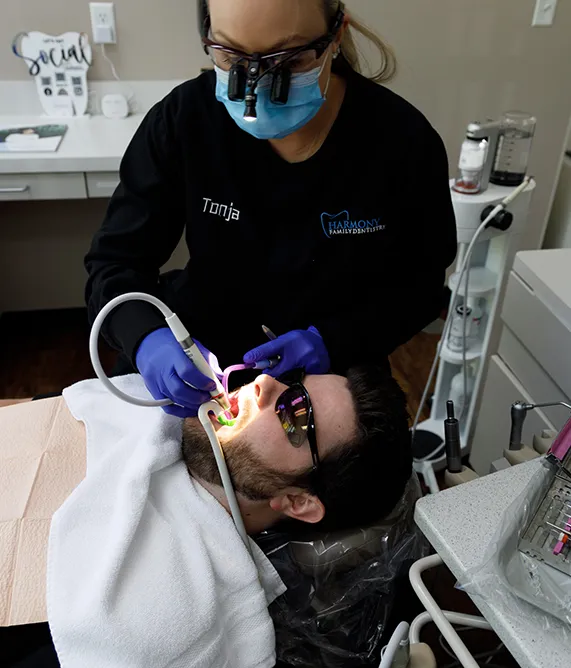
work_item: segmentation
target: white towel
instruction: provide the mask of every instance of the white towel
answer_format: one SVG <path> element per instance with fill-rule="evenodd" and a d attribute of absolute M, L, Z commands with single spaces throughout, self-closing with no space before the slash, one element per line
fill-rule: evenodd
<path fill-rule="evenodd" d="M 191 479 L 181 458 L 181 420 L 166 415 L 161 409 L 136 407 L 125 403 L 108 393 L 97 380 L 76 384 L 63 393 L 73 416 L 85 423 L 87 434 L 87 476 L 53 517 L 49 543 L 47 587 L 48 620 L 62 668 L 213 668 L 272 667 L 275 663 L 275 636 L 267 605 L 286 590 L 276 571 L 258 547 L 252 542 L 256 563 L 251 559 L 228 513 L 203 487 Z M 139 375 L 114 380 L 123 391 L 141 397 L 150 397 Z"/>

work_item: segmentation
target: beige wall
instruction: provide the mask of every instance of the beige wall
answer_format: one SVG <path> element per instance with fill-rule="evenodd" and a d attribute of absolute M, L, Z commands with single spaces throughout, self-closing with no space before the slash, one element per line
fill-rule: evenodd
<path fill-rule="evenodd" d="M 176 79 L 181 80 L 195 76 L 201 64 L 207 64 L 208 60 L 201 47 L 197 35 L 196 5 L 194 0 L 114 0 L 119 44 L 107 46 L 107 51 L 112 58 L 121 77 L 130 80 L 149 80 Z M 89 0 L 1 0 L 0 44 L 9 45 L 16 34 L 22 31 L 40 30 L 53 35 L 69 31 L 85 31 L 91 36 L 89 12 Z M 0 80 L 18 80 L 27 78 L 26 65 L 4 48 L 0 53 Z M 102 58 L 98 46 L 94 46 L 94 61 L 90 73 L 91 79 L 102 80 L 112 79 L 109 67 Z M 151 52 L 150 44 L 152 39 L 156 43 Z"/>
<path fill-rule="evenodd" d="M 466 0 L 440 0 L 428 2 L 424 0 L 350 0 L 350 6 L 379 30 L 395 48 L 400 61 L 400 74 L 393 87 L 424 112 L 442 135 L 447 147 L 452 171 L 459 151 L 463 130 L 467 122 L 475 118 L 496 117 L 504 110 L 514 108 L 533 112 L 539 120 L 532 154 L 531 171 L 536 177 L 538 185 L 524 243 L 525 248 L 537 248 L 541 242 L 557 176 L 571 113 L 571 2 L 559 2 L 554 26 L 547 28 L 531 28 L 535 0 L 481 0 L 477 3 Z"/>
<path fill-rule="evenodd" d="M 392 87 L 424 112 L 442 135 L 447 146 L 453 172 L 465 126 L 472 119 L 496 115 L 509 107 L 532 111 L 539 119 L 533 152 L 531 170 L 539 182 L 524 242 L 525 247 L 538 247 L 541 243 L 571 113 L 571 1 L 559 1 L 554 27 L 548 28 L 531 28 L 535 0 L 423 0 L 348 0 L 348 6 L 384 35 L 395 48 L 400 62 L 400 74 Z M 194 0 L 116 0 L 119 44 L 108 49 L 122 77 L 131 80 L 174 79 L 194 76 L 205 62 L 197 37 Z M 88 0 L 4 0 L 0 25 L 0 44 L 6 45 L 19 30 L 34 29 L 57 32 L 74 29 L 89 30 Z M 82 236 L 74 248 L 66 246 L 68 258 L 75 258 L 101 217 L 101 206 L 97 204 L 50 204 L 50 219 Z M 7 233 L 17 237 L 23 232 L 8 233 L 10 226 L 24 220 L 31 224 L 34 204 L 18 204 L 1 210 L 0 247 L 4 246 Z M 0 54 L 0 80 L 26 78 L 24 65 L 4 49 Z M 110 79 L 109 71 L 97 52 L 91 78 Z M 151 38 L 157 43 L 152 52 L 148 45 Z M 78 286 L 83 278 L 82 273 L 75 278 Z M 46 243 L 51 234 L 45 230 Z M 420 156 L 410 155 L 411 162 Z M 69 292 L 70 284 L 61 288 Z"/>

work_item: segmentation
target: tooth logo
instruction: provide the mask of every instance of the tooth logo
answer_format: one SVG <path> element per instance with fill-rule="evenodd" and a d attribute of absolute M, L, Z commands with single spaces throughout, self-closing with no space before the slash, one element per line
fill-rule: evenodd
<path fill-rule="evenodd" d="M 327 238 L 339 235 L 350 235 L 370 233 L 385 230 L 385 225 L 381 223 L 381 218 L 363 219 L 358 219 L 352 220 L 347 210 L 334 215 L 323 212 L 321 215 L 321 222 L 324 233 Z"/>
<path fill-rule="evenodd" d="M 347 210 L 345 210 L 338 214 L 332 215 L 324 212 L 321 216 L 321 221 L 323 230 L 325 234 L 328 238 L 331 238 L 331 235 L 335 228 L 335 222 L 340 221 L 345 221 L 349 219 L 349 214 Z"/>

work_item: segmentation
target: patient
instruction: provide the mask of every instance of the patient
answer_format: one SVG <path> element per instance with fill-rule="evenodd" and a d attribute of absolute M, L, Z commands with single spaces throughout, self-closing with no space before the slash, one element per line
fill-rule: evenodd
<path fill-rule="evenodd" d="M 296 372 L 282 382 L 264 374 L 231 396 L 231 402 L 237 419 L 235 427 L 221 427 L 218 432 L 248 533 L 256 534 L 283 519 L 312 524 L 323 530 L 342 529 L 370 524 L 388 514 L 402 495 L 412 469 L 412 461 L 405 395 L 385 369 L 368 368 L 350 370 L 347 378 L 335 375 L 307 376 L 300 385 Z M 186 419 L 183 428 L 183 456 L 192 476 L 226 507 L 224 492 L 210 443 L 198 419 Z M 312 431 L 315 435 L 312 449 Z"/>
<path fill-rule="evenodd" d="M 237 494 L 248 533 L 254 535 L 285 519 L 297 531 L 305 525 L 328 531 L 364 526 L 388 515 L 401 497 L 411 474 L 412 463 L 405 398 L 399 387 L 383 368 L 352 369 L 346 378 L 333 375 L 283 378 L 281 382 L 263 374 L 230 396 L 236 423 L 234 427 L 218 427 L 218 435 Z M 68 484 L 50 478 L 51 490 L 45 485 L 35 486 L 33 502 L 26 504 L 26 510 L 42 507 L 41 494 L 55 494 L 60 505 L 85 475 L 86 439 L 82 426 L 73 419 L 63 398 L 47 400 L 53 403 L 52 414 L 58 416 L 61 431 L 67 431 L 68 456 L 48 445 L 57 429 L 52 424 L 44 435 L 38 432 L 34 438 L 64 460 L 57 467 L 66 473 Z M 227 505 L 209 440 L 197 419 L 186 419 L 182 431 L 182 456 L 191 476 L 227 510 Z M 34 413 L 47 401 L 0 410 L 0 429 L 12 428 L 12 444 L 35 423 Z M 40 573 L 35 593 L 37 597 L 33 621 L 45 621 L 44 596 L 38 596 L 41 586 L 45 587 L 45 567 L 44 563 L 37 566 Z M 12 593 L 0 590 L 0 604 L 7 594 L 15 605 Z M 43 553 L 41 544 L 30 553 L 35 558 Z M 21 601 L 21 607 L 28 613 L 29 601 Z M 47 552 L 47 533 L 44 539 L 43 551 Z M 27 424 L 12 424 L 17 417 Z M 18 588 L 20 595 L 31 587 L 27 587 Z M 54 492 L 53 483 L 63 488 Z M 59 435 L 59 442 L 67 441 Z"/>

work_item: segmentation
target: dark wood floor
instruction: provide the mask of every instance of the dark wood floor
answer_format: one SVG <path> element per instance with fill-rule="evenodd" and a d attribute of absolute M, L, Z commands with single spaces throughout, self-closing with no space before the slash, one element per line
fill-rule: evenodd
<path fill-rule="evenodd" d="M 0 318 L 0 398 L 20 398 L 60 391 L 64 388 L 80 380 L 94 377 L 88 353 L 89 330 L 86 309 L 68 309 L 70 310 L 46 311 L 4 314 Z M 103 341 L 100 345 L 101 360 L 106 369 L 110 369 L 113 365 L 116 355 Z"/>
<path fill-rule="evenodd" d="M 23 398 L 45 393 L 58 392 L 75 382 L 94 376 L 89 358 L 88 347 L 89 331 L 85 309 L 4 314 L 0 319 L 0 399 Z M 411 416 L 416 412 L 435 352 L 439 336 L 422 333 L 394 353 L 391 358 L 393 373 L 407 394 Z M 454 589 L 455 580 L 445 567 L 431 575 L 433 594 L 443 608 L 474 614 L 480 614 L 465 594 Z M 495 634 L 473 631 L 463 635 L 467 646 L 475 653 L 491 650 L 499 644 Z M 451 664 L 452 660 L 440 647 L 436 630 L 428 626 L 422 639 L 430 644 L 437 656 L 439 667 Z M 112 368 L 117 354 L 101 342 L 100 348 L 102 362 L 107 371 Z M 517 664 L 504 649 L 488 665 L 517 668 Z"/>

